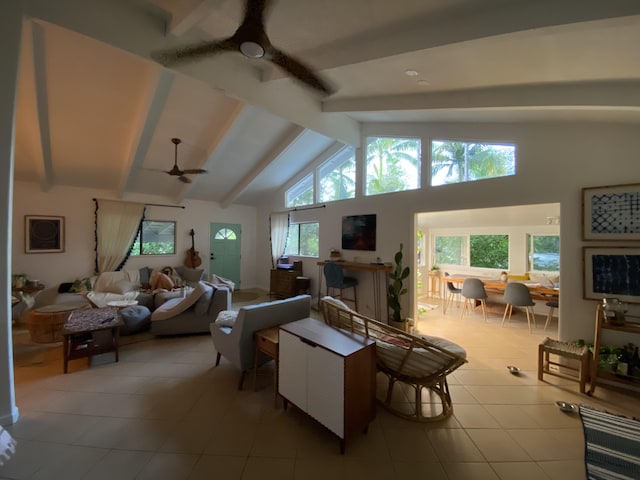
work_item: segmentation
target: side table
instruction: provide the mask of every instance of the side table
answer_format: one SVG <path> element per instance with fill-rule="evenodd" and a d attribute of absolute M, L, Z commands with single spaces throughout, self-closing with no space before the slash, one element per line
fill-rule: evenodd
<path fill-rule="evenodd" d="M 257 331 L 254 334 L 254 338 L 256 346 L 254 365 L 254 391 L 256 387 L 258 363 L 259 354 L 262 353 L 273 359 L 275 363 L 274 374 L 274 404 L 277 408 L 278 390 L 278 362 L 279 340 L 279 326 L 269 328 Z"/>
<path fill-rule="evenodd" d="M 81 310 L 73 312 L 64 326 L 62 332 L 64 341 L 63 346 L 63 372 L 68 374 L 68 362 L 73 359 L 86 358 L 99 354 L 115 351 L 115 361 L 119 362 L 118 339 L 118 330 L 123 323 L 116 307 L 106 307 L 87 310 Z M 108 341 L 98 344 L 93 337 L 93 333 L 105 330 L 110 330 L 111 334 Z"/>

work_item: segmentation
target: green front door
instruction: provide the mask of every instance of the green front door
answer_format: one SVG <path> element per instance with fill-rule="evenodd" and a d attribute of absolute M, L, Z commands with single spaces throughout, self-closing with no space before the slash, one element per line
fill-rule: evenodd
<path fill-rule="evenodd" d="M 238 224 L 216 223 L 212 223 L 210 227 L 210 259 L 209 270 L 211 274 L 215 274 L 233 281 L 236 289 L 240 289 L 241 280 L 240 276 L 241 226 Z"/>

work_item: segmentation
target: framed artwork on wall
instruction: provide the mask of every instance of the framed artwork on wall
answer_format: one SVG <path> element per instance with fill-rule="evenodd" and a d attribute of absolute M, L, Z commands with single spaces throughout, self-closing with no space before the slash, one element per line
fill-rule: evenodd
<path fill-rule="evenodd" d="M 582 189 L 583 196 L 582 200 L 583 214 L 583 240 L 640 240 L 640 184 L 627 184 L 619 185 L 585 188 Z"/>
<path fill-rule="evenodd" d="M 640 303 L 640 260 L 640 247 L 583 247 L 584 264 L 584 298 L 599 300 L 605 297 L 616 298 L 623 302 Z"/>
<path fill-rule="evenodd" d="M 25 215 L 25 253 L 59 253 L 64 252 L 65 247 L 64 243 L 65 239 L 65 228 L 64 221 L 65 217 L 59 216 L 49 216 Z"/>

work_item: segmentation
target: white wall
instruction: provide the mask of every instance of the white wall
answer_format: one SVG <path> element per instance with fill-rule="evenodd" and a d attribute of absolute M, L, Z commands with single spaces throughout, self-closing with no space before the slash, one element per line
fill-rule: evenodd
<path fill-rule="evenodd" d="M 342 215 L 376 213 L 378 217 L 377 251 L 367 255 L 356 253 L 363 260 L 380 258 L 389 262 L 401 241 L 406 247 L 414 244 L 414 218 L 416 213 L 541 203 L 561 203 L 560 217 L 562 290 L 560 309 L 561 322 L 558 336 L 563 339 L 593 339 L 595 302 L 582 299 L 582 246 L 599 243 L 581 241 L 581 188 L 586 187 L 640 182 L 637 149 L 638 125 L 607 124 L 490 124 L 367 124 L 362 127 L 366 135 L 418 136 L 422 139 L 423 161 L 422 190 L 327 203 L 326 208 L 293 213 L 293 221 L 316 220 L 320 222 L 320 257 L 326 258 L 331 247 L 340 244 L 340 220 Z M 428 187 L 428 159 L 430 139 L 448 139 L 511 142 L 516 144 L 517 172 L 514 176 L 446 186 Z M 258 218 L 267 218 L 269 212 L 282 210 L 284 193 L 288 185 L 259 207 Z M 257 281 L 268 289 L 268 241 L 258 245 L 259 257 L 264 259 L 258 270 Z M 304 259 L 304 275 L 312 276 L 313 289 L 317 289 L 318 274 L 315 265 L 317 259 Z M 267 220 L 257 226 L 258 237 L 268 238 Z M 406 303 L 407 307 L 415 302 L 411 296 Z M 364 308 L 363 313 L 372 313 Z"/>
<path fill-rule="evenodd" d="M 95 205 L 92 198 L 116 199 L 111 192 L 71 187 L 57 187 L 45 193 L 35 183 L 15 182 L 14 187 L 13 210 L 13 238 L 12 273 L 25 273 L 32 279 L 37 279 L 51 286 L 93 274 L 95 260 L 94 217 Z M 195 230 L 195 248 L 199 253 L 203 263 L 200 267 L 209 272 L 209 228 L 211 222 L 237 223 L 242 226 L 241 274 L 242 288 L 256 287 L 255 267 L 256 257 L 256 211 L 254 207 L 232 205 L 225 209 L 212 202 L 186 200 L 181 203 L 185 209 L 150 206 L 146 208 L 146 219 L 176 221 L 176 255 L 130 257 L 124 268 L 136 269 L 143 266 L 160 267 L 167 265 L 175 266 L 184 264 L 186 252 L 191 246 L 190 228 Z M 24 254 L 24 215 L 52 215 L 65 217 L 65 252 L 48 254 Z M 167 198 L 135 195 L 120 200 L 146 203 L 173 204 Z"/>

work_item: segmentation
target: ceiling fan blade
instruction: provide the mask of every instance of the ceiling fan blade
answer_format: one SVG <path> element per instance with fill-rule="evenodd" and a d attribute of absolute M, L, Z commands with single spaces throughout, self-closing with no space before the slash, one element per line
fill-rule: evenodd
<path fill-rule="evenodd" d="M 185 169 L 187 170 L 183 170 L 183 174 L 201 174 L 208 173 L 207 170 L 203 169 Z"/>
<path fill-rule="evenodd" d="M 192 183 L 192 180 L 187 177 L 183 175 L 182 175 L 178 177 L 181 182 L 188 184 Z"/>
<path fill-rule="evenodd" d="M 239 49 L 239 45 L 233 37 L 219 41 L 205 42 L 199 44 L 152 52 L 151 57 L 158 62 L 165 66 L 171 66 L 190 61 L 198 60 L 203 57 L 224 51 L 235 51 Z"/>
<path fill-rule="evenodd" d="M 325 95 L 330 95 L 335 92 L 335 88 L 326 80 L 322 78 L 301 62 L 294 58 L 280 51 L 275 48 L 271 47 L 268 58 L 273 63 L 277 65 L 297 79 L 316 90 L 321 92 Z"/>

